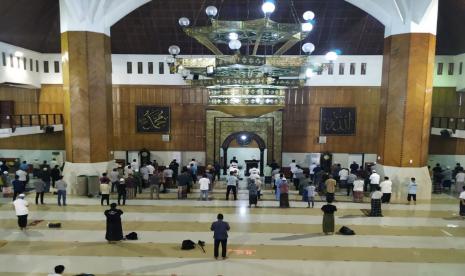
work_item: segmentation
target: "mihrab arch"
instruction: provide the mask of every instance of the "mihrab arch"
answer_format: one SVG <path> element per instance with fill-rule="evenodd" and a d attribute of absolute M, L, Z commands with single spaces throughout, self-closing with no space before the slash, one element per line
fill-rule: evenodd
<path fill-rule="evenodd" d="M 227 156 L 227 151 L 230 145 L 233 140 L 237 139 L 243 135 L 245 135 L 256 142 L 259 148 L 260 152 L 260 170 L 261 174 L 263 171 L 264 155 L 264 151 L 266 148 L 266 144 L 265 142 L 260 136 L 253 132 L 243 131 L 238 131 L 240 132 L 235 132 L 229 135 L 223 142 L 221 147 L 223 151 L 223 174 L 226 175 L 228 157 Z"/>

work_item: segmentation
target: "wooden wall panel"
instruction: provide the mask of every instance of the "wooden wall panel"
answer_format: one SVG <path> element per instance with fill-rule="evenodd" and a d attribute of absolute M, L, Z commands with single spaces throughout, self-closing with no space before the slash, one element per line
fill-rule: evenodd
<path fill-rule="evenodd" d="M 154 150 L 205 151 L 205 110 L 207 102 L 207 95 L 206 90 L 175 86 L 113 86 L 113 93 L 114 143 L 115 150 L 138 150 L 145 148 Z M 170 129 L 171 141 L 166 143 L 161 140 L 161 134 L 145 134 L 136 132 L 136 105 L 151 105 L 170 106 L 171 110 L 171 125 Z"/>
<path fill-rule="evenodd" d="M 30 89 L 14 87 L 6 86 L 0 86 L 0 100 L 5 101 L 15 101 L 15 114 L 37 114 L 39 110 L 38 111 L 38 107 L 39 89 Z"/>
<path fill-rule="evenodd" d="M 289 93 L 286 98 L 286 106 L 283 112 L 283 152 L 321 152 L 325 151 L 351 153 L 375 153 L 377 149 L 378 121 L 380 91 L 379 87 L 305 87 L 307 88 L 294 90 Z M 357 113 L 356 136 L 327 136 L 327 144 L 318 144 L 320 112 L 320 107 L 357 107 Z"/>
<path fill-rule="evenodd" d="M 39 134 L 29 135 L 17 136 L 10 138 L 0 138 L 0 149 L 15 149 L 38 150 L 64 150 L 65 147 L 64 142 L 64 136 L 63 132 L 58 132 L 51 134 Z"/>
<path fill-rule="evenodd" d="M 63 114 L 64 109 L 63 86 L 61 85 L 42 85 L 41 90 L 40 88 L 38 107 L 39 113 L 44 114 Z"/>

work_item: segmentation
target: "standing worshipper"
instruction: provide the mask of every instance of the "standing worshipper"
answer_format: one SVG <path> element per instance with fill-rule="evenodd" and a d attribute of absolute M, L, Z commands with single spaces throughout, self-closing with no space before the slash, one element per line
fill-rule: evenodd
<path fill-rule="evenodd" d="M 18 225 L 21 230 L 25 231 L 27 226 L 27 219 L 29 211 L 28 208 L 28 202 L 24 199 L 26 195 L 22 193 L 18 195 L 18 199 L 17 199 L 13 202 L 15 209 L 16 215 L 18 219 Z"/>
<path fill-rule="evenodd" d="M 58 181 L 55 184 L 57 190 L 58 200 L 58 205 L 61 206 L 61 198 L 63 201 L 63 206 L 66 206 L 66 195 L 67 183 L 64 181 L 62 176 L 60 176 Z"/>
<path fill-rule="evenodd" d="M 313 208 L 314 206 L 314 202 L 315 192 L 316 188 L 313 183 L 310 183 L 310 185 L 306 187 L 307 193 L 307 197 L 308 207 L 306 208 Z"/>
<path fill-rule="evenodd" d="M 325 182 L 326 194 L 326 201 L 331 200 L 329 201 L 333 202 L 335 198 L 336 182 L 332 175 L 329 175 L 329 180 L 328 178 Z"/>
<path fill-rule="evenodd" d="M 0 170 L 2 173 L 6 171 L 7 173 L 9 169 L 8 165 L 7 165 L 5 160 L 1 161 L 0 162 Z"/>
<path fill-rule="evenodd" d="M 227 177 L 227 187 L 226 196 L 226 200 L 229 200 L 229 195 L 231 191 L 233 192 L 234 200 L 237 200 L 237 189 L 238 179 L 233 171 L 230 171 L 230 173 Z"/>
<path fill-rule="evenodd" d="M 372 170 L 372 173 L 369 178 L 370 184 L 370 192 L 376 191 L 378 190 L 377 187 L 379 187 L 380 179 L 380 175 L 375 171 L 377 170 Z"/>
<path fill-rule="evenodd" d="M 350 166 L 350 170 L 352 173 L 356 173 L 358 171 L 359 167 L 359 165 L 355 162 L 357 161 L 353 161 L 353 162 Z"/>
<path fill-rule="evenodd" d="M 352 191 L 354 186 L 354 182 L 357 178 L 356 174 L 354 173 L 356 172 L 350 172 L 350 173 L 347 178 L 347 196 L 350 196 L 350 191 Z"/>
<path fill-rule="evenodd" d="M 176 159 L 173 159 L 169 165 L 169 167 L 173 172 L 172 177 L 173 181 L 173 185 L 176 186 L 177 176 L 178 178 L 179 172 L 179 163 L 177 163 Z"/>
<path fill-rule="evenodd" d="M 446 187 L 450 189 L 452 181 L 452 178 L 453 172 L 450 168 L 450 166 L 447 166 L 445 170 L 442 173 L 442 188 L 446 188 Z"/>
<path fill-rule="evenodd" d="M 140 170 L 139 171 L 142 177 L 142 187 L 144 187 L 144 188 L 148 186 L 149 174 L 149 170 L 145 164 L 143 164 L 140 168 Z"/>
<path fill-rule="evenodd" d="M 45 187 L 45 183 L 41 178 L 37 179 L 36 180 L 34 183 L 36 195 L 35 198 L 35 204 L 38 205 L 39 203 L 39 198 L 40 196 L 40 201 L 43 206 L 44 202 L 44 197 Z"/>
<path fill-rule="evenodd" d="M 414 203 L 416 206 L 416 202 L 417 186 L 416 179 L 412 177 L 408 185 L 408 194 L 407 198 L 408 202 L 408 205 L 410 205 L 410 202 L 412 198 Z"/>
<path fill-rule="evenodd" d="M 255 183 L 255 178 L 248 183 L 248 184 L 247 188 L 249 192 L 249 208 L 251 208 L 251 205 L 255 205 L 256 208 L 257 206 L 257 200 L 258 202 L 257 195 L 257 186 Z"/>
<path fill-rule="evenodd" d="M 332 201 L 331 199 L 327 199 L 327 204 L 323 205 L 321 208 L 324 214 L 323 215 L 323 219 L 322 224 L 323 232 L 325 235 L 329 235 L 334 233 L 335 231 L 335 219 L 334 214 L 337 210 L 336 206 L 332 205 Z"/>
<path fill-rule="evenodd" d="M 311 180 L 314 181 L 314 177 L 315 173 L 314 170 L 317 166 L 318 165 L 314 162 L 312 162 L 312 163 L 309 167 L 309 175 Z"/>
<path fill-rule="evenodd" d="M 106 217 L 106 233 L 105 238 L 108 242 L 109 243 L 115 243 L 119 241 L 123 240 L 123 233 L 121 220 L 121 216 L 123 213 L 123 211 L 119 209 L 116 209 L 116 203 L 112 203 L 110 206 L 110 209 L 105 211 L 104 213 Z"/>
<path fill-rule="evenodd" d="M 221 243 L 222 249 L 222 258 L 226 260 L 227 245 L 228 231 L 230 230 L 230 226 L 227 222 L 223 221 L 223 214 L 218 214 L 217 217 L 217 221 L 213 222 L 210 228 L 210 230 L 214 232 L 214 255 L 215 259 L 217 259 L 219 254 L 218 255 L 219 247 L 220 243 Z"/>
<path fill-rule="evenodd" d="M 117 169 L 115 168 L 109 173 L 109 177 L 111 184 L 111 193 L 115 192 L 117 188 L 117 186 L 119 182 L 119 173 Z"/>
<path fill-rule="evenodd" d="M 284 178 L 284 176 L 281 172 L 278 177 L 275 177 L 275 198 L 278 202 L 280 199 L 280 186 L 283 181 L 287 179 Z"/>
<path fill-rule="evenodd" d="M 25 189 L 27 181 L 27 172 L 21 169 L 20 169 L 16 171 L 16 175 L 20 177 L 17 179 L 21 182 L 24 188 Z"/>
<path fill-rule="evenodd" d="M 159 193 L 160 195 L 160 191 L 161 177 L 162 179 L 161 173 L 157 171 L 149 177 L 150 193 L 151 199 L 154 199 L 154 191 L 156 195 L 156 199 L 160 199 Z"/>
<path fill-rule="evenodd" d="M 362 177 L 361 176 L 357 176 L 357 178 L 354 182 L 353 185 L 353 201 L 355 202 L 362 203 L 363 201 L 364 183 L 364 181 Z"/>
<path fill-rule="evenodd" d="M 130 164 L 128 164 L 128 165 L 124 167 L 124 176 L 127 177 L 130 175 L 128 174 L 133 174 L 133 170 Z"/>
<path fill-rule="evenodd" d="M 303 169 L 298 165 L 297 164 L 293 175 L 293 178 L 294 176 L 293 182 L 296 190 L 298 190 L 300 195 L 302 194 L 303 190 L 302 188 L 301 190 L 301 181 L 302 179 L 302 184 L 303 186 L 303 181 L 305 178 Z"/>
<path fill-rule="evenodd" d="M 376 186 L 376 190 L 371 194 L 371 210 L 369 216 L 374 217 L 382 217 L 381 200 L 383 194 L 380 190 L 380 186 Z"/>
<path fill-rule="evenodd" d="M 200 195 L 199 200 L 203 200 L 208 201 L 208 194 L 210 183 L 210 181 L 206 174 L 204 173 L 202 177 L 199 180 Z"/>
<path fill-rule="evenodd" d="M 460 168 L 455 178 L 455 187 L 457 192 L 460 192 L 461 187 L 465 185 L 465 174 L 463 168 Z"/>
<path fill-rule="evenodd" d="M 271 186 L 272 180 L 272 169 L 270 165 L 271 164 L 266 164 L 265 168 L 264 169 L 264 183 L 266 188 L 266 184 L 270 184 Z"/>
<path fill-rule="evenodd" d="M 51 169 L 50 174 L 52 183 L 52 187 L 55 187 L 55 182 L 60 179 L 59 178 L 61 174 L 60 170 L 58 165 L 56 165 Z"/>
<path fill-rule="evenodd" d="M 121 178 L 118 183 L 117 187 L 118 197 L 118 205 L 121 205 L 121 204 L 120 200 L 122 199 L 123 203 L 122 205 L 124 205 L 125 205 L 127 192 L 126 190 L 126 186 L 125 179 L 123 178 Z"/>
<path fill-rule="evenodd" d="M 166 167 L 163 171 L 163 176 L 166 187 L 170 187 L 172 184 L 173 170 L 168 167 Z"/>
<path fill-rule="evenodd" d="M 191 174 L 187 168 L 188 167 L 183 167 L 182 172 L 178 177 L 178 199 L 186 199 L 187 197 L 187 191 L 192 182 L 192 178 Z"/>
<path fill-rule="evenodd" d="M 221 171 L 221 167 L 218 161 L 215 161 L 213 167 L 214 165 L 214 178 L 217 177 L 217 180 L 220 181 Z"/>
<path fill-rule="evenodd" d="M 50 192 L 51 176 L 50 172 L 49 167 L 43 167 L 41 173 L 40 178 L 46 183 L 45 192 L 48 193 Z M 44 162 L 46 162 L 45 160 Z"/>
<path fill-rule="evenodd" d="M 380 188 L 382 193 L 383 193 L 382 199 L 382 203 L 387 203 L 389 204 L 390 202 L 392 190 L 392 181 L 389 180 L 389 177 L 385 176 L 384 179 L 385 180 L 380 183 Z"/>
<path fill-rule="evenodd" d="M 149 177 L 155 173 L 155 167 L 150 163 L 152 162 L 147 162 L 146 165 L 148 171 Z"/>
<path fill-rule="evenodd" d="M 462 189 L 462 191 L 459 196 L 459 201 L 460 199 L 459 206 L 459 212 L 460 216 L 465 217 L 465 186 L 463 186 Z"/>
<path fill-rule="evenodd" d="M 197 161 L 193 158 L 189 163 L 189 167 L 191 168 L 192 175 L 193 175 L 192 177 L 194 182 L 197 181 L 197 171 L 198 165 Z"/>
<path fill-rule="evenodd" d="M 442 186 L 443 172 L 442 168 L 436 169 L 436 166 L 433 170 L 433 186 L 432 193 L 436 194 L 440 194 L 442 191 Z"/>
<path fill-rule="evenodd" d="M 135 172 L 139 171 L 139 165 L 137 159 L 133 159 L 133 160 L 130 164 L 133 171 Z"/>
<path fill-rule="evenodd" d="M 104 182 L 100 183 L 101 202 L 101 206 L 103 206 L 103 202 L 106 201 L 107 205 L 106 203 L 107 207 L 109 205 L 110 189 L 109 180 L 104 180 Z"/>
<path fill-rule="evenodd" d="M 17 175 L 15 175 L 15 179 L 12 181 L 13 191 L 13 201 L 15 201 L 17 196 L 20 194 L 22 194 L 26 191 L 25 190 L 23 183 L 20 181 L 19 180 L 19 176 Z"/>
<path fill-rule="evenodd" d="M 125 181 L 127 193 L 127 199 L 134 199 L 136 196 L 136 180 L 133 176 L 132 174 L 129 174 Z"/>
<path fill-rule="evenodd" d="M 288 184 L 286 179 L 284 177 L 279 185 L 280 195 L 280 208 L 289 208 L 289 184 Z"/>
<path fill-rule="evenodd" d="M 340 188 L 347 188 L 347 191 L 350 191 L 348 187 L 347 186 L 347 182 L 349 174 L 349 173 L 348 169 L 344 168 L 342 168 L 339 172 L 338 174 L 339 178 Z M 347 197 L 349 195 L 348 193 Z"/>

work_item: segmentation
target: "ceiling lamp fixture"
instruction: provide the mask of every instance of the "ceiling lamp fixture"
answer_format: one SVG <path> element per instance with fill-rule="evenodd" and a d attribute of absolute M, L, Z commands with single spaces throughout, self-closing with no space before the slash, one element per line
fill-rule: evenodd
<path fill-rule="evenodd" d="M 204 87 L 208 90 L 208 98 L 209 106 L 227 113 L 242 116 L 258 116 L 284 107 L 285 90 L 303 86 L 306 80 L 314 76 L 314 72 L 320 72 L 328 68 L 327 64 L 320 64 L 311 62 L 309 57 L 315 50 L 315 45 L 309 42 L 304 42 L 314 27 L 315 14 L 307 10 L 303 15 L 305 22 L 300 22 L 296 17 L 294 23 L 279 23 L 271 20 L 270 16 L 276 9 L 274 1 L 266 0 L 261 7 L 265 17 L 257 19 L 237 21 L 223 20 L 218 20 L 218 9 L 213 6 L 206 7 L 205 11 L 210 20 L 210 24 L 203 26 L 191 26 L 189 18 L 183 17 L 177 21 L 187 35 L 193 38 L 212 52 L 215 57 L 191 57 L 179 58 L 180 48 L 175 45 L 170 46 L 169 53 L 176 61 L 172 64 L 177 72 L 193 86 Z M 284 55 L 287 51 L 300 43 L 304 43 L 299 47 L 304 55 L 292 56 Z M 330 63 L 337 59 L 337 53 L 333 51 L 325 56 Z M 229 55 L 221 52 L 229 48 L 234 53 Z M 263 54 L 259 54 L 263 49 L 268 50 Z M 190 79 L 189 75 L 196 76 Z M 268 55 L 271 48 L 272 54 Z"/>

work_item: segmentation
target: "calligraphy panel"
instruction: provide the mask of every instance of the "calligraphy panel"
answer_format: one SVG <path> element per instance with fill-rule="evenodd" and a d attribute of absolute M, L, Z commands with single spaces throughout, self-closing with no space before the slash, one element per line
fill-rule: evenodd
<path fill-rule="evenodd" d="M 333 136 L 341 135 L 345 135 L 350 136 L 356 134 L 356 107 L 351 107 L 347 108 L 347 107 L 342 108 L 338 107 L 321 107 L 320 112 L 320 135 L 324 136 L 328 136 L 335 135 Z"/>
<path fill-rule="evenodd" d="M 154 106 L 136 106 L 137 132 L 150 133 L 164 133 L 169 132 L 170 128 L 170 107 Z"/>

